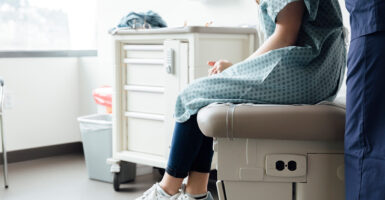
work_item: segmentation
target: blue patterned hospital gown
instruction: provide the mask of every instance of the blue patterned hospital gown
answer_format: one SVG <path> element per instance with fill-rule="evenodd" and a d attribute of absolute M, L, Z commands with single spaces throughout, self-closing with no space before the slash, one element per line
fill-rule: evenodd
<path fill-rule="evenodd" d="M 341 82 L 341 78 L 345 70 L 346 56 L 345 38 L 341 12 L 338 0 L 304 0 L 306 8 L 301 28 L 296 46 L 291 46 L 273 50 L 255 58 L 238 63 L 218 74 L 209 77 L 198 79 L 181 92 L 177 99 L 174 116 L 177 122 L 183 122 L 189 119 L 191 115 L 195 114 L 203 107 L 213 103 L 245 103 L 268 104 L 314 104 L 327 99 L 332 99 L 335 95 Z M 261 0 L 260 3 L 262 28 L 266 38 L 272 35 L 275 29 L 275 20 L 279 12 L 288 4 L 297 0 Z"/>

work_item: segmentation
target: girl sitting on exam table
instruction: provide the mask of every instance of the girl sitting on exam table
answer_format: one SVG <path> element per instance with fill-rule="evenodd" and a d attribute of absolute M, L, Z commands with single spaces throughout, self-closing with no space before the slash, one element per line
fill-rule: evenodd
<path fill-rule="evenodd" d="M 264 34 L 267 39 L 261 47 L 247 59 L 234 65 L 227 61 L 223 60 L 212 63 L 213 67 L 209 70 L 210 76 L 196 80 L 180 93 L 177 99 L 174 116 L 176 121 L 166 173 L 160 183 L 155 184 L 138 199 L 147 200 L 156 200 L 179 199 L 192 200 L 196 199 L 207 200 L 214 199 L 207 188 L 213 153 L 212 147 L 214 139 L 204 136 L 198 127 L 196 114 L 201 108 L 213 103 L 223 103 L 288 104 L 315 104 L 321 101 L 333 99 L 340 85 L 341 77 L 344 73 L 346 58 L 345 37 L 340 7 L 337 0 L 257 0 L 260 11 L 260 20 Z M 182 184 L 183 179 L 188 176 L 187 184 Z"/>

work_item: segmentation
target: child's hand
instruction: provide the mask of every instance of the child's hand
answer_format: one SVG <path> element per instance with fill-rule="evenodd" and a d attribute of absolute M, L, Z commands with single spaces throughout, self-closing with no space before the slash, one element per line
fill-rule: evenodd
<path fill-rule="evenodd" d="M 210 61 L 209 60 L 208 65 L 213 67 L 210 69 L 209 70 L 209 75 L 217 74 L 222 72 L 224 70 L 228 68 L 233 65 L 232 63 L 226 60 L 221 60 L 217 61 Z"/>

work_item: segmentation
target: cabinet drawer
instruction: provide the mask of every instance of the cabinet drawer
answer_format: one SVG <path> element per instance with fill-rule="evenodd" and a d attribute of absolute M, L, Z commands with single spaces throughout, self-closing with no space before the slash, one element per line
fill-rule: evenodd
<path fill-rule="evenodd" d="M 165 96 L 163 93 L 153 92 L 130 91 L 129 91 L 127 91 L 127 111 L 134 112 L 138 112 L 156 114 L 164 114 L 165 112 Z"/>
<path fill-rule="evenodd" d="M 164 55 L 163 50 L 163 45 L 127 45 L 129 44 L 125 45 L 124 44 L 123 48 L 125 51 L 125 58 L 133 58 L 138 59 L 142 58 L 147 59 L 162 59 Z"/>
<path fill-rule="evenodd" d="M 127 142 L 129 151 L 133 151 L 152 154 L 159 155 L 163 155 L 166 149 L 164 133 L 164 122 L 162 121 L 146 119 L 127 117 L 127 130 L 128 140 Z"/>
<path fill-rule="evenodd" d="M 126 84 L 131 85 L 135 85 L 156 86 L 164 86 L 165 84 L 165 72 L 163 66 L 164 65 L 148 64 L 127 64 L 126 67 Z"/>

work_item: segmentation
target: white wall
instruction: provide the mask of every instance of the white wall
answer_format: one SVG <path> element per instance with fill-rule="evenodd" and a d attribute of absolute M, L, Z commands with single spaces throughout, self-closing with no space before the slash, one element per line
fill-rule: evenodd
<path fill-rule="evenodd" d="M 99 59 L 96 57 L 91 57 L 89 58 L 85 58 L 77 59 L 79 80 L 78 81 L 78 87 L 79 103 L 78 116 L 82 116 L 97 113 L 97 110 L 95 102 L 92 96 L 93 89 L 106 85 L 100 78 L 99 63 Z"/>
<path fill-rule="evenodd" d="M 7 142 L 7 149 L 10 151 L 65 143 L 80 141 L 80 136 L 78 124 L 76 118 L 81 115 L 88 114 L 96 112 L 96 107 L 92 100 L 91 93 L 91 89 L 99 85 L 97 75 L 97 57 L 91 58 L 18 58 L 0 59 L 0 75 L 4 78 L 8 95 L 10 99 L 8 107 L 4 113 L 4 124 Z"/>

